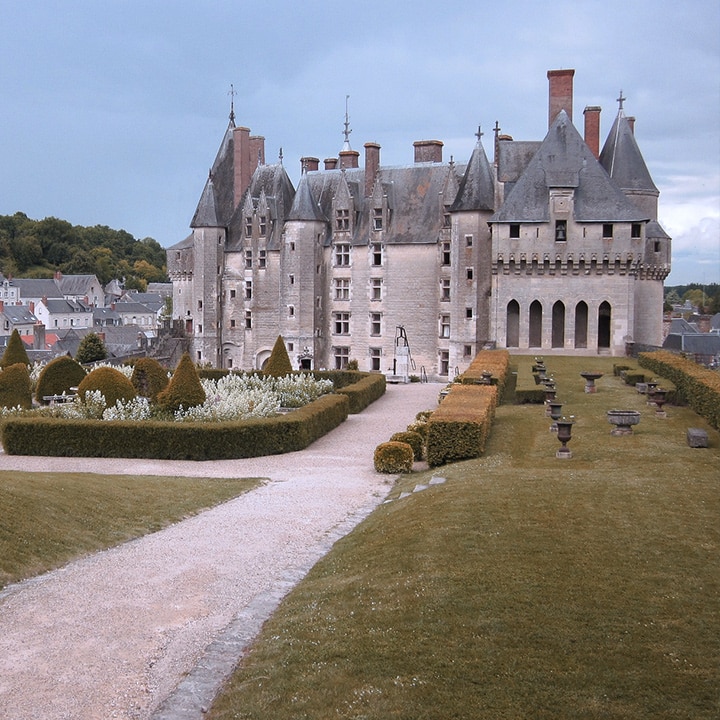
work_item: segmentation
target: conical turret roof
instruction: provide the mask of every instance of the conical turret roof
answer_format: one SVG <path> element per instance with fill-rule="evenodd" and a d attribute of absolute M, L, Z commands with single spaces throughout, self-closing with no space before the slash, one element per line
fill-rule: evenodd
<path fill-rule="evenodd" d="M 450 211 L 463 211 L 494 210 L 495 195 L 493 178 L 490 166 L 478 133 L 478 140 L 461 181 L 458 193 Z"/>

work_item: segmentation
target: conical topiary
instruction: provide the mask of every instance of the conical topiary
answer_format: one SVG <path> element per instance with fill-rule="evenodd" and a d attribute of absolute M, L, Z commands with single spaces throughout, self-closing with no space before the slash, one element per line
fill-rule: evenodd
<path fill-rule="evenodd" d="M 264 368 L 264 372 L 274 377 L 284 377 L 292 372 L 292 367 L 285 345 L 283 338 L 280 334 L 276 341 L 270 356 Z"/>
<path fill-rule="evenodd" d="M 20 407 L 24 409 L 29 409 L 32 405 L 32 399 L 31 380 L 27 365 L 23 363 L 16 363 L 16 364 L 5 367 L 0 372 L 0 405 L 9 408 Z"/>
<path fill-rule="evenodd" d="M 14 329 L 11 335 L 4 353 L 0 362 L 0 367 L 5 368 L 18 363 L 22 363 L 28 366 L 31 364 L 24 344 L 17 329 Z"/>
<path fill-rule="evenodd" d="M 181 406 L 185 409 L 203 404 L 206 399 L 206 395 L 199 378 L 196 368 L 188 353 L 184 353 L 167 386 L 157 397 L 157 403 L 164 410 L 171 412 L 177 411 Z"/>
<path fill-rule="evenodd" d="M 144 357 L 137 360 L 134 365 L 131 381 L 139 395 L 149 398 L 151 401 L 155 401 L 159 393 L 167 387 L 168 383 L 168 375 L 167 371 L 155 358 Z"/>
<path fill-rule="evenodd" d="M 38 402 L 45 402 L 43 397 L 54 395 L 69 394 L 73 392 L 72 388 L 77 387 L 87 374 L 82 366 L 69 356 L 65 355 L 54 359 L 47 364 L 41 372 L 36 386 L 35 395 Z"/>

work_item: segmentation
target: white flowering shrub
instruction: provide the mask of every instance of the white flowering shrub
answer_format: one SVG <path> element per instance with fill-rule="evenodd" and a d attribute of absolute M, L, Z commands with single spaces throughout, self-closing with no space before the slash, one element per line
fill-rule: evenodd
<path fill-rule="evenodd" d="M 83 399 L 77 398 L 73 401 L 55 406 L 57 415 L 64 418 L 71 419 L 102 419 L 107 404 L 104 396 L 100 390 L 86 391 Z"/>
<path fill-rule="evenodd" d="M 133 366 L 124 364 L 120 365 L 117 365 L 106 362 L 99 362 L 92 365 L 92 370 L 103 367 L 111 368 L 120 372 L 126 377 L 131 380 L 133 371 Z"/>
<path fill-rule="evenodd" d="M 316 380 L 313 376 L 306 374 L 299 375 L 289 375 L 279 378 L 267 378 L 273 381 L 274 390 L 279 395 L 282 407 L 293 408 L 301 407 L 317 399 L 321 396 L 332 392 L 334 387 L 331 380 Z"/>
<path fill-rule="evenodd" d="M 102 419 L 108 421 L 118 420 L 131 421 L 139 421 L 151 419 L 152 413 L 148 399 L 144 397 L 138 396 L 124 403 L 120 400 L 116 401 L 115 406 L 111 407 L 105 409 L 102 415 Z"/>

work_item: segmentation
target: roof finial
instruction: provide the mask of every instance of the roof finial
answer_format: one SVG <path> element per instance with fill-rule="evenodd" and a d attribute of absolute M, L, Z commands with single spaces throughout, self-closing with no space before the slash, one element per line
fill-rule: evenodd
<path fill-rule="evenodd" d="M 234 86 L 231 82 L 230 89 L 228 93 L 231 97 L 231 106 L 229 119 L 231 124 L 234 125 L 235 120 L 234 105 L 234 97 L 237 93 L 234 90 Z"/>
<path fill-rule="evenodd" d="M 619 96 L 617 99 L 618 104 L 619 102 L 619 112 L 623 112 L 623 105 L 624 101 L 628 98 L 624 97 L 623 96 L 623 92 L 621 88 Z"/>
<path fill-rule="evenodd" d="M 349 140 L 349 136 L 352 131 L 349 127 L 349 116 L 348 107 L 349 95 L 346 95 L 346 109 L 345 116 L 344 129 L 343 133 L 345 137 L 345 140 L 343 146 L 343 150 L 351 150 Z"/>
<path fill-rule="evenodd" d="M 282 145 L 279 150 L 279 162 L 281 166 L 283 163 L 283 152 Z"/>
<path fill-rule="evenodd" d="M 478 130 L 476 134 L 475 134 L 478 140 L 478 142 L 481 142 L 481 139 L 484 134 L 481 129 L 481 125 L 478 125 Z"/>

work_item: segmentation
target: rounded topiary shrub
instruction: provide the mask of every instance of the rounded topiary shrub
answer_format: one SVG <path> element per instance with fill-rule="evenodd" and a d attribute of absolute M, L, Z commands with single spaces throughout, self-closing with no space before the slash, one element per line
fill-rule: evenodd
<path fill-rule="evenodd" d="M 397 432 L 391 436 L 390 441 L 406 443 L 412 447 L 415 461 L 419 461 L 422 460 L 424 451 L 424 438 L 420 433 L 412 431 Z"/>
<path fill-rule="evenodd" d="M 203 404 L 206 399 L 206 395 L 199 378 L 196 368 L 188 353 L 184 353 L 166 388 L 157 395 L 157 403 L 160 408 L 168 412 L 176 412 L 181 406 L 185 409 Z"/>
<path fill-rule="evenodd" d="M 87 392 L 100 391 L 104 397 L 107 407 L 114 407 L 118 400 L 126 402 L 136 397 L 137 393 L 129 379 L 117 369 L 109 367 L 98 367 L 90 372 L 82 381 L 78 387 L 78 397 L 83 402 Z"/>
<path fill-rule="evenodd" d="M 137 392 L 140 396 L 148 398 L 152 401 L 156 400 L 158 394 L 166 388 L 169 382 L 167 370 L 154 358 L 144 357 L 137 360 L 134 365 L 131 381 Z"/>
<path fill-rule="evenodd" d="M 414 455 L 412 446 L 404 442 L 390 441 L 381 444 L 376 447 L 374 454 L 374 466 L 376 472 L 393 474 L 402 473 L 407 473 L 412 471 L 413 459 Z"/>
<path fill-rule="evenodd" d="M 78 387 L 87 374 L 84 368 L 69 356 L 61 356 L 50 361 L 43 369 L 38 378 L 35 392 L 36 400 L 41 403 L 45 403 L 44 397 L 53 395 L 70 394 L 74 392 L 71 388 Z"/>
<path fill-rule="evenodd" d="M 4 353 L 0 362 L 0 367 L 5 368 L 18 363 L 21 363 L 27 366 L 31 364 L 24 344 L 17 329 L 14 329 L 9 339 Z"/>
<path fill-rule="evenodd" d="M 30 375 L 27 367 L 24 363 L 20 362 L 4 368 L 0 373 L 0 407 L 14 408 L 19 406 L 24 409 L 29 409 L 32 405 L 32 387 Z"/>

